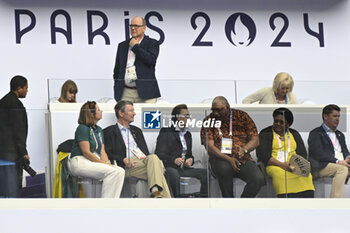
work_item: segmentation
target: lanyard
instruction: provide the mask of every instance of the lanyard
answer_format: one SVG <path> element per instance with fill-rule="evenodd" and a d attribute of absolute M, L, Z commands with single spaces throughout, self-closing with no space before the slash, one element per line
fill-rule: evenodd
<path fill-rule="evenodd" d="M 125 133 L 124 135 L 121 131 L 122 135 L 122 137 L 125 145 L 127 150 L 128 148 L 129 150 L 129 145 L 132 144 L 131 146 L 132 148 L 130 149 L 133 149 L 138 146 L 135 145 L 137 145 L 135 141 L 133 136 L 131 136 L 131 140 L 129 140 L 130 138 L 130 136 L 129 136 L 131 133 L 130 129 L 121 128 L 123 129 L 120 130 L 125 132 Z M 128 134 L 128 129 L 129 131 L 129 132 Z"/>
<path fill-rule="evenodd" d="M 93 127 L 90 127 L 91 131 L 91 135 L 92 134 L 95 141 L 96 147 L 95 151 L 97 151 L 99 144 L 98 146 L 98 142 L 95 134 L 92 128 Z M 101 143 L 101 147 L 103 143 L 102 141 L 101 134 L 99 137 Z"/>
<path fill-rule="evenodd" d="M 336 134 L 334 131 L 334 137 L 332 137 L 333 134 L 331 134 L 323 122 L 322 125 L 322 126 L 325 131 L 329 137 L 334 147 L 334 150 L 337 150 L 339 141 L 337 139 Z"/>
<path fill-rule="evenodd" d="M 230 128 L 229 137 L 232 137 L 233 133 L 232 135 L 232 109 L 230 109 L 230 127 L 229 125 Z M 217 129 L 219 133 L 220 137 L 223 137 L 223 135 L 220 128 L 218 126 Z"/>
<path fill-rule="evenodd" d="M 180 131 L 179 134 L 181 143 L 183 147 L 182 152 L 182 154 L 186 154 L 187 150 L 187 145 L 184 135 L 186 134 Z"/>
<path fill-rule="evenodd" d="M 289 130 L 287 129 L 288 146 L 288 153 L 290 153 L 291 149 L 291 144 L 290 139 Z M 280 136 L 276 134 L 275 130 L 274 133 L 278 141 L 279 147 L 280 148 L 282 148 L 281 139 L 280 141 Z"/>
<path fill-rule="evenodd" d="M 285 97 L 286 103 L 287 105 L 289 101 L 288 100 L 288 95 L 286 93 Z M 278 94 L 276 94 L 276 100 L 278 103 Z"/>
<path fill-rule="evenodd" d="M 127 67 L 125 68 L 129 68 L 133 66 L 135 61 L 134 59 L 136 57 L 131 55 L 134 55 L 131 53 L 133 53 L 130 47 L 129 46 L 127 61 Z M 131 61 L 134 60 L 133 62 Z"/>
<path fill-rule="evenodd" d="M 129 46 L 128 55 L 128 62 L 130 60 L 131 56 L 131 48 Z"/>

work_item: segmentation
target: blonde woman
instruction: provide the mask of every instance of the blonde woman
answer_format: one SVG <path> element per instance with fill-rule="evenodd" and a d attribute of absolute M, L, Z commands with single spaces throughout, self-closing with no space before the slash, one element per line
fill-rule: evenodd
<path fill-rule="evenodd" d="M 292 92 L 294 84 L 293 79 L 290 74 L 283 72 L 276 74 L 273 83 L 273 87 L 266 87 L 259 90 L 250 95 L 243 99 L 242 104 L 251 104 L 257 102 L 260 104 L 298 104 L 297 98 Z"/>

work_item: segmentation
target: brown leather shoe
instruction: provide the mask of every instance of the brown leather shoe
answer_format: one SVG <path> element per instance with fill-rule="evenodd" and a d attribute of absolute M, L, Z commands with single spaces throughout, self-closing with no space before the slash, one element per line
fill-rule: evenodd
<path fill-rule="evenodd" d="M 163 198 L 163 196 L 160 191 L 156 191 L 154 192 L 149 196 L 152 198 Z"/>

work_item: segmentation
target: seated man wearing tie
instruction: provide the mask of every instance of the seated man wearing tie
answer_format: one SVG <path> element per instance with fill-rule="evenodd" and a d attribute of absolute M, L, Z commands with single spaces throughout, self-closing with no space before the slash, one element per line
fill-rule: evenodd
<path fill-rule="evenodd" d="M 320 177 L 334 177 L 331 190 L 331 198 L 342 198 L 343 196 L 345 181 L 348 175 L 348 171 L 350 167 L 350 156 L 345 140 L 344 134 L 336 129 L 339 123 L 340 113 L 340 109 L 337 105 L 331 104 L 323 107 L 322 116 L 323 122 L 321 126 L 314 129 L 310 132 L 308 140 L 309 150 L 309 159 L 311 163 L 312 173 L 315 178 Z"/>
<path fill-rule="evenodd" d="M 166 197 L 171 197 L 167 183 L 163 173 L 163 166 L 157 155 L 153 154 L 150 154 L 141 129 L 135 126 L 130 125 L 134 120 L 136 114 L 132 102 L 122 100 L 117 103 L 114 109 L 117 119 L 117 123 L 104 129 L 105 149 L 109 158 L 112 162 L 116 161 L 118 165 L 126 169 L 126 177 L 131 176 L 143 179 L 147 179 L 151 194 L 151 197 L 159 198 Z"/>

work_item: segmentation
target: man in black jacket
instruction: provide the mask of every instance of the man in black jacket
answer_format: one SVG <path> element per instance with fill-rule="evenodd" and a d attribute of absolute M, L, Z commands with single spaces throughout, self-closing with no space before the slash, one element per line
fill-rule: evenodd
<path fill-rule="evenodd" d="M 126 175 L 148 180 L 148 184 L 151 192 L 151 197 L 159 198 L 160 197 L 170 197 L 169 189 L 163 173 L 163 166 L 157 155 L 148 153 L 149 151 L 141 129 L 129 124 L 134 121 L 135 112 L 132 102 L 122 100 L 117 103 L 115 107 L 115 112 L 117 119 L 117 124 L 108 127 L 104 129 L 105 149 L 108 156 L 112 163 L 116 161 L 118 165 L 126 169 Z"/>
<path fill-rule="evenodd" d="M 30 161 L 26 147 L 26 142 L 28 131 L 27 117 L 26 110 L 19 98 L 25 98 L 28 91 L 28 84 L 27 79 L 22 76 L 16 76 L 11 79 L 10 85 L 11 91 L 0 100 L 0 146 L 1 150 L 0 155 L 0 197 L 18 197 L 18 193 L 23 172 L 21 166 L 16 166 L 16 162 L 21 161 Z"/>
<path fill-rule="evenodd" d="M 321 126 L 314 129 L 310 132 L 308 140 L 309 150 L 309 160 L 311 163 L 312 173 L 315 178 L 320 177 L 325 177 L 329 176 L 333 177 L 333 180 L 331 192 L 331 198 L 342 198 L 343 196 L 345 181 L 348 175 L 350 166 L 350 154 L 347 147 L 344 134 L 337 129 L 339 123 L 340 113 L 340 109 L 337 105 L 331 104 L 323 107 L 322 116 L 323 122 Z"/>
<path fill-rule="evenodd" d="M 201 197 L 208 197 L 207 169 L 193 168 L 194 161 L 194 157 L 192 153 L 192 135 L 187 126 L 187 121 L 190 117 L 189 111 L 186 104 L 181 104 L 174 107 L 171 114 L 173 125 L 170 127 L 164 127 L 161 129 L 157 139 L 157 143 L 155 152 L 157 155 L 163 162 L 166 168 L 166 174 L 174 197 L 181 197 L 180 192 L 180 177 L 195 177 L 201 181 L 201 186 L 200 193 Z"/>

